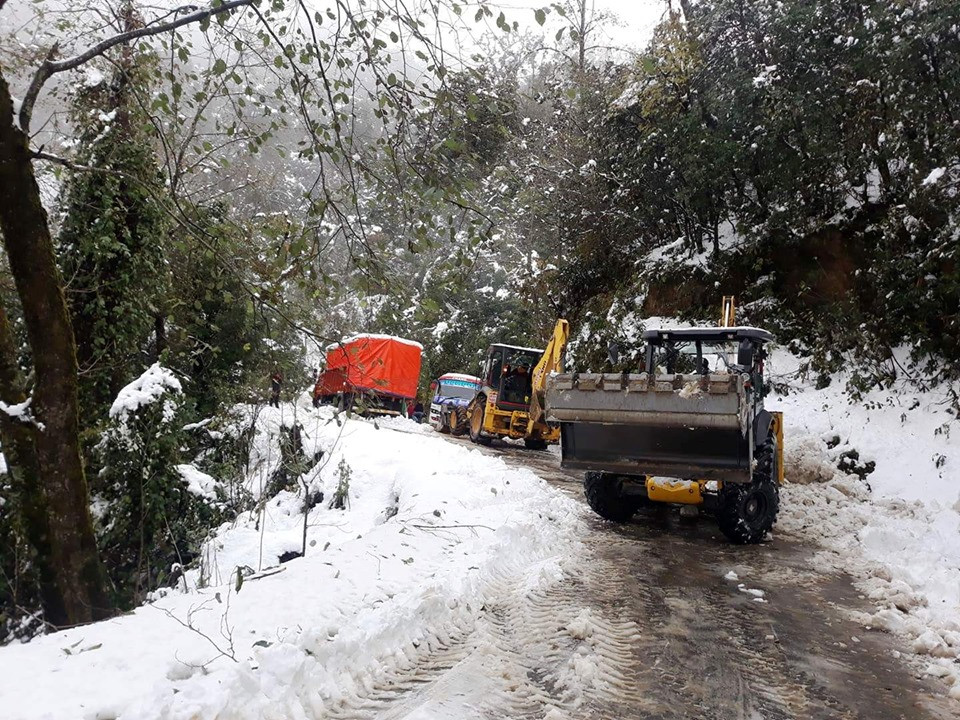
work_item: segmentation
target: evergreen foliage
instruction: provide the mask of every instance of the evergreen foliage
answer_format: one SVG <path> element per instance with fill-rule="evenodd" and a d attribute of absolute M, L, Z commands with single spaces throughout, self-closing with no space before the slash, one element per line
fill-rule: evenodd
<path fill-rule="evenodd" d="M 219 504 L 224 498 L 203 497 L 191 491 L 178 469 L 184 437 L 184 398 L 180 382 L 167 370 L 155 364 L 122 394 L 111 410 L 111 422 L 102 435 L 96 450 L 100 471 L 92 487 L 98 518 L 98 541 L 115 589 L 118 605 L 127 607 L 141 602 L 147 593 L 169 582 L 176 566 L 184 566 L 196 557 L 206 533 L 219 517 Z"/>
<path fill-rule="evenodd" d="M 171 293 L 164 298 L 166 314 L 164 322 L 167 362 L 189 379 L 185 391 L 193 403 L 198 418 L 208 418 L 235 402 L 252 401 L 265 396 L 269 378 L 274 369 L 280 369 L 292 391 L 299 391 L 306 385 L 296 328 L 265 305 L 252 300 L 250 287 L 261 285 L 259 253 L 272 231 L 262 224 L 240 225 L 230 220 L 223 206 L 195 209 L 194 228 L 204 241 L 201 245 L 192 237 L 176 241 L 171 249 L 169 262 L 172 269 Z M 289 315 L 298 320 L 309 311 L 309 307 L 290 306 Z M 278 302 L 285 303 L 278 292 Z"/>
<path fill-rule="evenodd" d="M 165 190 L 154 152 L 154 133 L 140 96 L 150 91 L 152 78 L 150 57 L 129 48 L 122 53 L 109 79 L 105 78 L 77 90 L 71 117 L 77 128 L 77 162 L 96 170 L 73 172 L 67 184 L 63 223 L 58 239 L 60 268 L 68 284 L 68 300 L 77 343 L 78 362 L 83 380 L 80 386 L 81 416 L 86 427 L 102 422 L 104 413 L 119 389 L 142 370 L 148 354 L 148 342 L 169 280 L 163 254 L 170 226 L 160 201 Z"/>
<path fill-rule="evenodd" d="M 739 294 L 750 322 L 767 324 L 812 361 L 811 369 L 829 373 L 843 366 L 860 370 L 854 382 L 860 389 L 903 376 L 943 379 L 960 372 L 960 330 L 957 301 L 957 187 L 960 180 L 960 140 L 955 110 L 960 100 L 960 7 L 950 2 L 894 3 L 883 0 L 855 3 L 705 1 L 671 14 L 661 23 L 647 52 L 636 63 L 606 116 L 593 115 L 613 141 L 608 152 L 610 202 L 630 217 L 614 246 L 634 261 L 616 264 L 611 277 L 592 276 L 589 292 L 600 310 L 640 302 L 641 314 L 713 316 L 720 294 Z M 914 369 L 898 367 L 892 349 L 905 344 L 914 348 Z M 573 292 L 584 286 L 581 278 L 563 283 Z M 594 346 L 593 363 L 601 362 L 602 346 Z"/>

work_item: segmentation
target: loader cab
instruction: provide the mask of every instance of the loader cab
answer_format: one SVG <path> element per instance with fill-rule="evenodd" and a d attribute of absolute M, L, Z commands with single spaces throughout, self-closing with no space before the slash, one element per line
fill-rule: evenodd
<path fill-rule="evenodd" d="M 642 338 L 647 341 L 645 371 L 649 374 L 663 373 L 672 374 L 701 374 L 746 373 L 751 376 L 751 384 L 759 393 L 761 397 L 767 393 L 763 374 L 766 355 L 765 345 L 774 338 L 769 332 L 757 328 L 731 327 L 727 328 L 693 328 L 653 330 L 644 332 Z"/>
<path fill-rule="evenodd" d="M 488 349 L 482 372 L 484 384 L 490 391 L 496 393 L 496 407 L 505 410 L 528 410 L 532 391 L 532 373 L 543 354 L 543 350 L 500 344 L 493 344 Z"/>

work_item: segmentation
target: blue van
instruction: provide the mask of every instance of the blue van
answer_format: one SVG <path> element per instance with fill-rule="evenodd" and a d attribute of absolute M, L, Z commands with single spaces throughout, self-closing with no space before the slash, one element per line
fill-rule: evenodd
<path fill-rule="evenodd" d="M 481 379 L 475 376 L 458 373 L 447 373 L 431 383 L 432 396 L 429 413 L 429 423 L 437 431 L 458 436 L 465 434 L 468 428 L 467 406 L 474 398 L 482 387 L 483 383 Z"/>

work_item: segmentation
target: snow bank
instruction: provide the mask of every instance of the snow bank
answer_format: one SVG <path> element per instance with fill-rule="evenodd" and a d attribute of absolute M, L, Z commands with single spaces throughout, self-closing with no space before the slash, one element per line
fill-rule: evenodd
<path fill-rule="evenodd" d="M 778 529 L 820 542 L 826 550 L 817 557 L 822 566 L 851 573 L 863 593 L 876 604 L 876 613 L 858 618 L 864 625 L 903 634 L 915 652 L 932 657 L 931 671 L 953 682 L 952 694 L 960 699 L 960 554 L 960 429 L 948 410 L 943 391 L 874 391 L 860 403 L 851 404 L 843 393 L 844 377 L 836 377 L 829 387 L 818 391 L 793 379 L 793 392 L 767 402 L 768 407 L 785 411 L 785 463 L 787 479 Z M 797 362 L 783 353 L 773 353 L 770 369 L 784 379 L 791 378 Z M 846 462 L 848 474 L 837 468 Z"/>
<path fill-rule="evenodd" d="M 818 446 L 827 440 L 840 439 L 839 452 L 856 449 L 861 463 L 874 462 L 877 468 L 866 478 L 877 498 L 893 498 L 952 506 L 960 499 L 960 430 L 953 415 L 948 412 L 949 400 L 944 389 L 922 393 L 904 388 L 894 392 L 874 391 L 858 403 L 850 403 L 844 392 L 845 378 L 838 375 L 828 388 L 818 390 L 795 381 L 794 392 L 767 403 L 769 408 L 785 410 L 789 432 L 785 442 L 810 442 L 811 437 Z M 772 373 L 788 378 L 797 367 L 797 360 L 778 351 L 771 360 Z"/>
<path fill-rule="evenodd" d="M 315 505 L 308 514 L 307 555 L 272 569 L 281 553 L 301 550 L 303 539 L 303 498 L 294 488 L 263 498 L 258 510 L 219 530 L 204 550 L 206 579 L 195 569 L 155 602 L 117 619 L 41 637 L 26 645 L 0 648 L 0 706 L 9 720 L 44 718 L 283 718 L 327 716 L 394 668 L 415 665 L 419 654 L 460 633 L 505 583 L 535 585 L 557 575 L 562 563 L 577 557 L 583 508 L 528 471 L 509 467 L 501 460 L 406 427 L 376 429 L 371 421 L 351 420 L 338 424 L 328 407 L 316 411 L 307 404 L 260 410 L 249 484 L 254 489 L 278 466 L 265 441 L 299 421 L 306 456 L 320 458 L 305 478 Z M 349 510 L 331 510 L 328 503 L 345 472 L 349 473 Z M 246 575 L 238 592 L 236 566 L 245 566 Z"/>
<path fill-rule="evenodd" d="M 378 427 L 394 430 L 401 432 L 416 434 L 426 434 L 434 432 L 429 423 L 417 423 L 410 419 L 398 416 L 385 416 L 375 421 Z"/>

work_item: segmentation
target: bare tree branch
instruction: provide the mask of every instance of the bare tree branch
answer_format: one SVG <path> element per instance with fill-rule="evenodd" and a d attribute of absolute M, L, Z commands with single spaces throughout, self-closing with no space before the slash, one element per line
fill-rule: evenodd
<path fill-rule="evenodd" d="M 44 85 L 53 75 L 79 67 L 94 58 L 103 54 L 112 47 L 140 38 L 165 33 L 186 25 L 201 22 L 215 16 L 232 11 L 237 8 L 251 6 L 257 0 L 229 0 L 218 5 L 199 10 L 192 6 L 181 7 L 180 11 L 192 11 L 172 21 L 159 24 L 149 24 L 144 27 L 115 35 L 102 41 L 85 51 L 72 57 L 57 61 L 53 59 L 59 48 L 54 46 L 46 59 L 37 70 L 23 99 L 19 114 L 19 123 L 24 133 L 29 133 L 29 127 L 34 105 Z M 5 0 L 0 0 L 1 7 Z"/>

